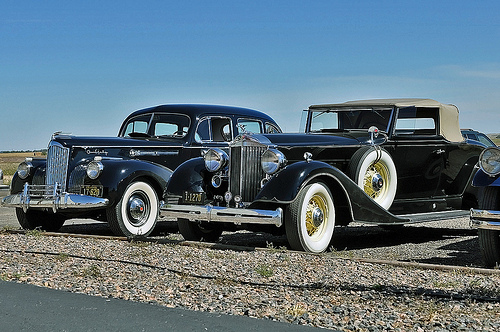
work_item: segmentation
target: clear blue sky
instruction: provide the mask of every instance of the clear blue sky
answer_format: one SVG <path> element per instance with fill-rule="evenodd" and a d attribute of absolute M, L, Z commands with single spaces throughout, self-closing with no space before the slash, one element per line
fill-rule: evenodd
<path fill-rule="evenodd" d="M 0 150 L 45 148 L 53 132 L 60 130 L 78 135 L 115 136 L 123 118 L 134 110 L 165 103 L 209 103 L 242 106 L 262 110 L 275 118 L 286 131 L 298 131 L 301 110 L 313 104 L 372 98 L 421 97 L 455 104 L 460 108 L 460 125 L 491 133 L 500 131 L 500 2 L 496 0 L 474 1 L 375 1 L 296 1 L 292 0 L 280 1 L 194 1 L 91 1 L 16 1 L 0 2 Z"/>

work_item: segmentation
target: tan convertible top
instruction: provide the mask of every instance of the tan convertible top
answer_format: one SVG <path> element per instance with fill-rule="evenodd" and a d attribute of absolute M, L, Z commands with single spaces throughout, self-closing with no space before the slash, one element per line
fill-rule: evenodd
<path fill-rule="evenodd" d="M 379 99 L 369 100 L 349 101 L 344 103 L 334 104 L 313 105 L 308 108 L 312 110 L 317 109 L 329 109 L 351 107 L 355 108 L 374 107 L 391 107 L 404 108 L 408 107 L 431 108 L 439 108 L 439 116 L 440 122 L 439 126 L 441 135 L 446 139 L 452 142 L 461 142 L 463 139 L 460 129 L 459 122 L 459 110 L 455 105 L 449 104 L 443 104 L 431 99 L 426 99 L 410 98 L 408 99 Z"/>

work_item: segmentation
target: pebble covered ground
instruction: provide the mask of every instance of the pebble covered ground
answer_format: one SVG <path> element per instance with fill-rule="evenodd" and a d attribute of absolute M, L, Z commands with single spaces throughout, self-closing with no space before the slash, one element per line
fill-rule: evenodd
<path fill-rule="evenodd" d="M 347 331 L 442 331 L 449 330 L 472 331 L 500 331 L 500 274 L 486 274 L 465 270 L 443 271 L 360 262 L 336 250 L 322 255 L 315 255 L 293 252 L 271 245 L 265 250 L 247 251 L 225 250 L 179 245 L 169 237 L 151 242 L 133 242 L 89 238 L 55 237 L 45 236 L 36 231 L 25 234 L 12 234 L 0 231 L 0 279 L 28 283 L 51 288 L 97 296 L 118 298 L 165 306 L 252 317 Z"/>

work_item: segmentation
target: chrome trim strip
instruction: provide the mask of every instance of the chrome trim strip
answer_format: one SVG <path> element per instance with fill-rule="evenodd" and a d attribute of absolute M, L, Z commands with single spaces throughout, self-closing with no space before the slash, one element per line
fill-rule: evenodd
<path fill-rule="evenodd" d="M 500 211 L 491 210 L 471 209 L 470 212 L 470 223 L 471 227 L 475 227 L 485 229 L 500 230 Z"/>
<path fill-rule="evenodd" d="M 168 218 L 183 218 L 192 221 L 222 222 L 227 223 L 232 223 L 237 225 L 246 224 L 270 224 L 279 227 L 282 225 L 283 219 L 283 211 L 280 207 L 275 210 L 245 209 L 232 208 L 206 205 L 184 205 L 166 204 L 165 202 L 161 202 L 160 207 L 160 216 Z"/>

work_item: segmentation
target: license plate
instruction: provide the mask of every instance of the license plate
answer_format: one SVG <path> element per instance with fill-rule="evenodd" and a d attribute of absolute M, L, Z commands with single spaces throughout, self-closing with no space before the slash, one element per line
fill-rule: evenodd
<path fill-rule="evenodd" d="M 83 195 L 97 197 L 102 197 L 103 195 L 103 186 L 99 185 L 83 185 L 81 189 L 81 192 Z"/>
<path fill-rule="evenodd" d="M 205 200 L 205 193 L 203 192 L 189 192 L 185 191 L 183 194 L 183 200 L 182 198 L 183 203 L 188 204 L 204 204 Z"/>

